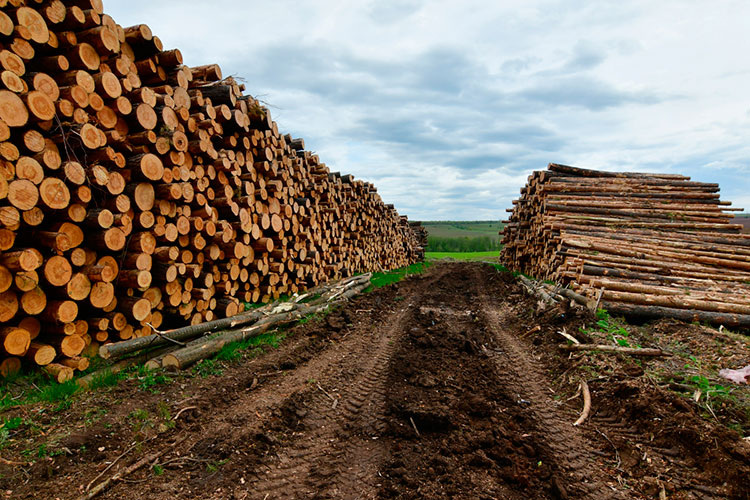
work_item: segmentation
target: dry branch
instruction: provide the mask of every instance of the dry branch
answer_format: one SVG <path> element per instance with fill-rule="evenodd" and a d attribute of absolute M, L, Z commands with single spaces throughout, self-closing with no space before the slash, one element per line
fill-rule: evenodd
<path fill-rule="evenodd" d="M 660 349 L 652 348 L 634 348 L 619 346 L 591 344 L 560 344 L 558 348 L 568 351 L 593 351 L 617 354 L 622 354 L 634 356 L 656 357 L 663 356 L 671 356 L 671 354 Z"/>

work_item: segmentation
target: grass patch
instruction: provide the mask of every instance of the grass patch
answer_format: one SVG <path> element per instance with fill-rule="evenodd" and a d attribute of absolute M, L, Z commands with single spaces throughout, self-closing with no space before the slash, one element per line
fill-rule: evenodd
<path fill-rule="evenodd" d="M 243 351 L 253 348 L 259 348 L 265 346 L 270 346 L 277 349 L 282 340 L 286 338 L 286 333 L 279 331 L 273 331 L 245 339 L 245 340 L 224 345 L 220 351 L 216 355 L 214 359 L 221 361 L 234 361 L 240 359 Z"/>
<path fill-rule="evenodd" d="M 105 388 L 114 386 L 118 384 L 120 380 L 122 380 L 127 377 L 127 373 L 123 372 L 114 373 L 109 370 L 105 370 L 93 376 L 91 381 L 89 384 L 89 389 L 93 390 Z"/>
<path fill-rule="evenodd" d="M 642 348 L 640 345 L 630 338 L 630 332 L 626 327 L 627 323 L 623 320 L 613 318 L 605 309 L 598 309 L 596 312 L 597 321 L 594 328 L 582 328 L 581 331 L 586 334 L 590 335 L 595 333 L 604 334 L 609 341 L 616 343 L 619 347 L 634 348 Z"/>
<path fill-rule="evenodd" d="M 37 401 L 54 402 L 60 402 L 68 400 L 73 395 L 81 389 L 73 379 L 56 385 L 55 383 L 48 385 L 41 390 L 37 397 Z"/>
<path fill-rule="evenodd" d="M 506 273 L 510 272 L 508 268 L 505 265 L 497 263 L 489 263 L 487 264 L 496 270 L 496 271 Z M 513 275 L 516 276 L 516 274 Z"/>
<path fill-rule="evenodd" d="M 204 359 L 195 364 L 195 365 L 192 369 L 192 373 L 202 378 L 204 378 L 215 375 L 220 375 L 223 373 L 223 369 L 221 368 L 220 364 L 216 359 L 208 358 L 209 359 Z"/>
<path fill-rule="evenodd" d="M 497 260 L 499 257 L 499 251 L 486 251 L 482 252 L 425 252 L 425 258 L 429 260 L 434 259 L 444 259 L 448 258 L 456 260 L 472 261 L 475 260 Z"/>
<path fill-rule="evenodd" d="M 408 266 L 390 271 L 378 273 L 373 273 L 370 282 L 370 286 L 364 291 L 366 292 L 392 284 L 402 280 L 409 275 L 420 274 L 426 270 L 431 264 L 428 262 L 419 262 Z"/>

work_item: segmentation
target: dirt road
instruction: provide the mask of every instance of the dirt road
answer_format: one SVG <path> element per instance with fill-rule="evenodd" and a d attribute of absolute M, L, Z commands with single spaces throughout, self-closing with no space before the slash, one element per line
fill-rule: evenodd
<path fill-rule="evenodd" d="M 319 321 L 298 326 L 279 348 L 224 368 L 224 374 L 175 380 L 152 394 L 125 383 L 107 392 L 92 394 L 43 424 L 51 426 L 44 437 L 28 436 L 65 451 L 25 467 L 1 466 L 0 486 L 12 498 L 75 498 L 108 464 L 121 457 L 97 482 L 156 450 L 165 454 L 108 490 L 101 498 L 203 498 L 228 499 L 317 498 L 524 498 L 749 498 L 750 447 L 723 426 L 708 422 L 682 397 L 642 381 L 643 371 L 623 369 L 624 373 L 591 379 L 594 408 L 592 419 L 581 427 L 572 427 L 580 411 L 580 399 L 569 398 L 575 389 L 565 377 L 573 366 L 541 337 L 527 334 L 534 329 L 551 332 L 565 325 L 571 332 L 592 319 L 586 313 L 568 310 L 536 314 L 534 301 L 525 297 L 510 275 L 479 264 L 440 264 L 422 275 L 364 296 Z M 93 408 L 103 409 L 96 418 L 87 418 Z"/>

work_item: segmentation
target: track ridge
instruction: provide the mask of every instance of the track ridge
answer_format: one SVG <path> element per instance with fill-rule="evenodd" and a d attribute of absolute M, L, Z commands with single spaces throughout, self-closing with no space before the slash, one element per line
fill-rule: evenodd
<path fill-rule="evenodd" d="M 319 380 L 311 380 L 306 392 L 311 396 L 306 400 L 300 424 L 303 428 L 291 447 L 279 450 L 271 462 L 249 483 L 252 498 L 375 498 L 379 486 L 377 468 L 385 458 L 388 448 L 381 436 L 385 428 L 385 401 L 389 363 L 401 337 L 424 293 L 444 275 L 443 271 L 429 277 L 402 300 L 403 307 L 374 328 L 369 337 L 359 344 L 356 350 L 346 352 L 335 366 L 330 366 Z M 329 443 L 324 448 L 319 443 Z"/>
<path fill-rule="evenodd" d="M 548 447 L 560 473 L 560 478 L 565 484 L 566 493 L 580 499 L 625 499 L 630 497 L 610 484 L 612 478 L 603 475 L 596 464 L 601 457 L 594 452 L 596 448 L 572 422 L 575 418 L 564 419 L 563 407 L 555 402 L 551 396 L 554 392 L 549 385 L 544 369 L 529 353 L 517 338 L 519 321 L 517 317 L 509 317 L 509 308 L 500 308 L 496 306 L 497 299 L 487 294 L 485 275 L 474 267 L 475 278 L 472 282 L 484 322 L 493 334 L 499 348 L 486 350 L 506 382 L 505 390 L 519 402 L 526 405 L 540 434 L 545 437 L 544 444 Z"/>

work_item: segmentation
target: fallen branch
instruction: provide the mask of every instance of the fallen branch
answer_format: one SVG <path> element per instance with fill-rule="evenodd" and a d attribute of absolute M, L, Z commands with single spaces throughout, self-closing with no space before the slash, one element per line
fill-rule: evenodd
<path fill-rule="evenodd" d="M 346 290 L 351 287 L 355 290 L 363 290 L 363 284 L 369 284 L 371 274 L 366 274 L 344 279 L 334 284 L 327 284 L 309 291 L 310 294 L 322 293 L 321 297 L 309 303 L 305 304 L 291 302 L 287 303 L 272 303 L 254 310 L 230 317 L 175 329 L 170 331 L 156 333 L 151 335 L 104 345 L 100 347 L 99 353 L 102 358 L 107 359 L 120 357 L 143 349 L 171 343 L 178 343 L 216 331 L 235 328 L 252 324 L 281 310 L 288 311 L 329 301 L 333 297 L 340 295 L 344 298 L 351 296 L 352 289 Z"/>
<path fill-rule="evenodd" d="M 111 468 L 122 458 L 134 448 L 138 445 L 135 443 L 129 447 L 120 455 L 113 461 L 99 474 L 86 485 L 85 491 L 90 491 L 92 485 L 101 477 Z"/>
<path fill-rule="evenodd" d="M 583 401 L 584 403 L 582 412 L 580 416 L 573 425 L 576 426 L 583 424 L 588 417 L 590 413 L 591 407 L 591 398 L 589 388 L 587 382 L 582 379 L 580 385 L 583 396 Z"/>
<path fill-rule="evenodd" d="M 76 379 L 76 383 L 81 387 L 86 389 L 96 377 L 100 377 L 108 373 L 116 374 L 128 368 L 128 367 L 146 362 L 151 359 L 159 356 L 173 349 L 171 346 L 165 349 L 159 349 L 155 350 L 119 361 L 105 368 Z"/>
<path fill-rule="evenodd" d="M 551 291 L 553 295 L 558 295 L 572 300 L 578 304 L 593 310 L 594 306 L 594 302 L 590 299 L 569 289 L 558 286 L 553 287 L 553 286 L 545 283 L 544 286 Z"/>
<path fill-rule="evenodd" d="M 559 334 L 571 342 L 575 345 L 580 345 L 580 342 L 574 337 L 566 332 L 565 328 L 563 326 L 563 329 L 557 332 Z"/>
<path fill-rule="evenodd" d="M 666 357 L 671 356 L 671 353 L 655 348 L 635 348 L 618 346 L 591 344 L 558 344 L 560 349 L 568 351 L 595 351 L 607 353 L 622 354 L 626 355 L 654 357 L 664 356 Z"/>
<path fill-rule="evenodd" d="M 143 458 L 122 471 L 115 474 L 90 490 L 88 493 L 79 497 L 78 500 L 89 500 L 108 489 L 111 485 L 136 471 L 145 465 L 156 460 L 185 440 L 188 436 L 185 436 L 174 443 L 170 446 Z"/>
<path fill-rule="evenodd" d="M 0 458 L 0 463 L 7 465 L 29 466 L 33 464 L 29 462 L 20 462 L 8 460 L 1 457 Z"/>
<path fill-rule="evenodd" d="M 226 345 L 236 342 L 240 342 L 263 333 L 272 327 L 276 327 L 295 322 L 304 317 L 326 310 L 334 304 L 347 299 L 359 293 L 369 286 L 369 276 L 364 274 L 364 278 L 359 277 L 358 284 L 338 295 L 334 302 L 325 296 L 306 304 L 295 304 L 289 311 L 267 316 L 257 321 L 252 325 L 242 329 L 225 331 L 197 339 L 189 343 L 187 347 L 170 352 L 162 360 L 162 367 L 172 369 L 182 370 L 200 360 L 205 359 L 217 353 Z"/>
<path fill-rule="evenodd" d="M 415 431 L 417 437 L 420 437 L 420 434 L 416 425 L 413 419 L 414 418 L 410 416 L 410 421 Z"/>
<path fill-rule="evenodd" d="M 530 294 L 535 295 L 541 299 L 545 303 L 554 305 L 559 301 L 549 293 L 538 286 L 531 280 L 520 274 L 518 277 L 523 285 L 524 285 Z"/>
<path fill-rule="evenodd" d="M 194 410 L 198 408 L 197 406 L 189 406 L 179 410 L 176 415 L 171 419 L 174 421 L 176 421 L 184 411 Z"/>

